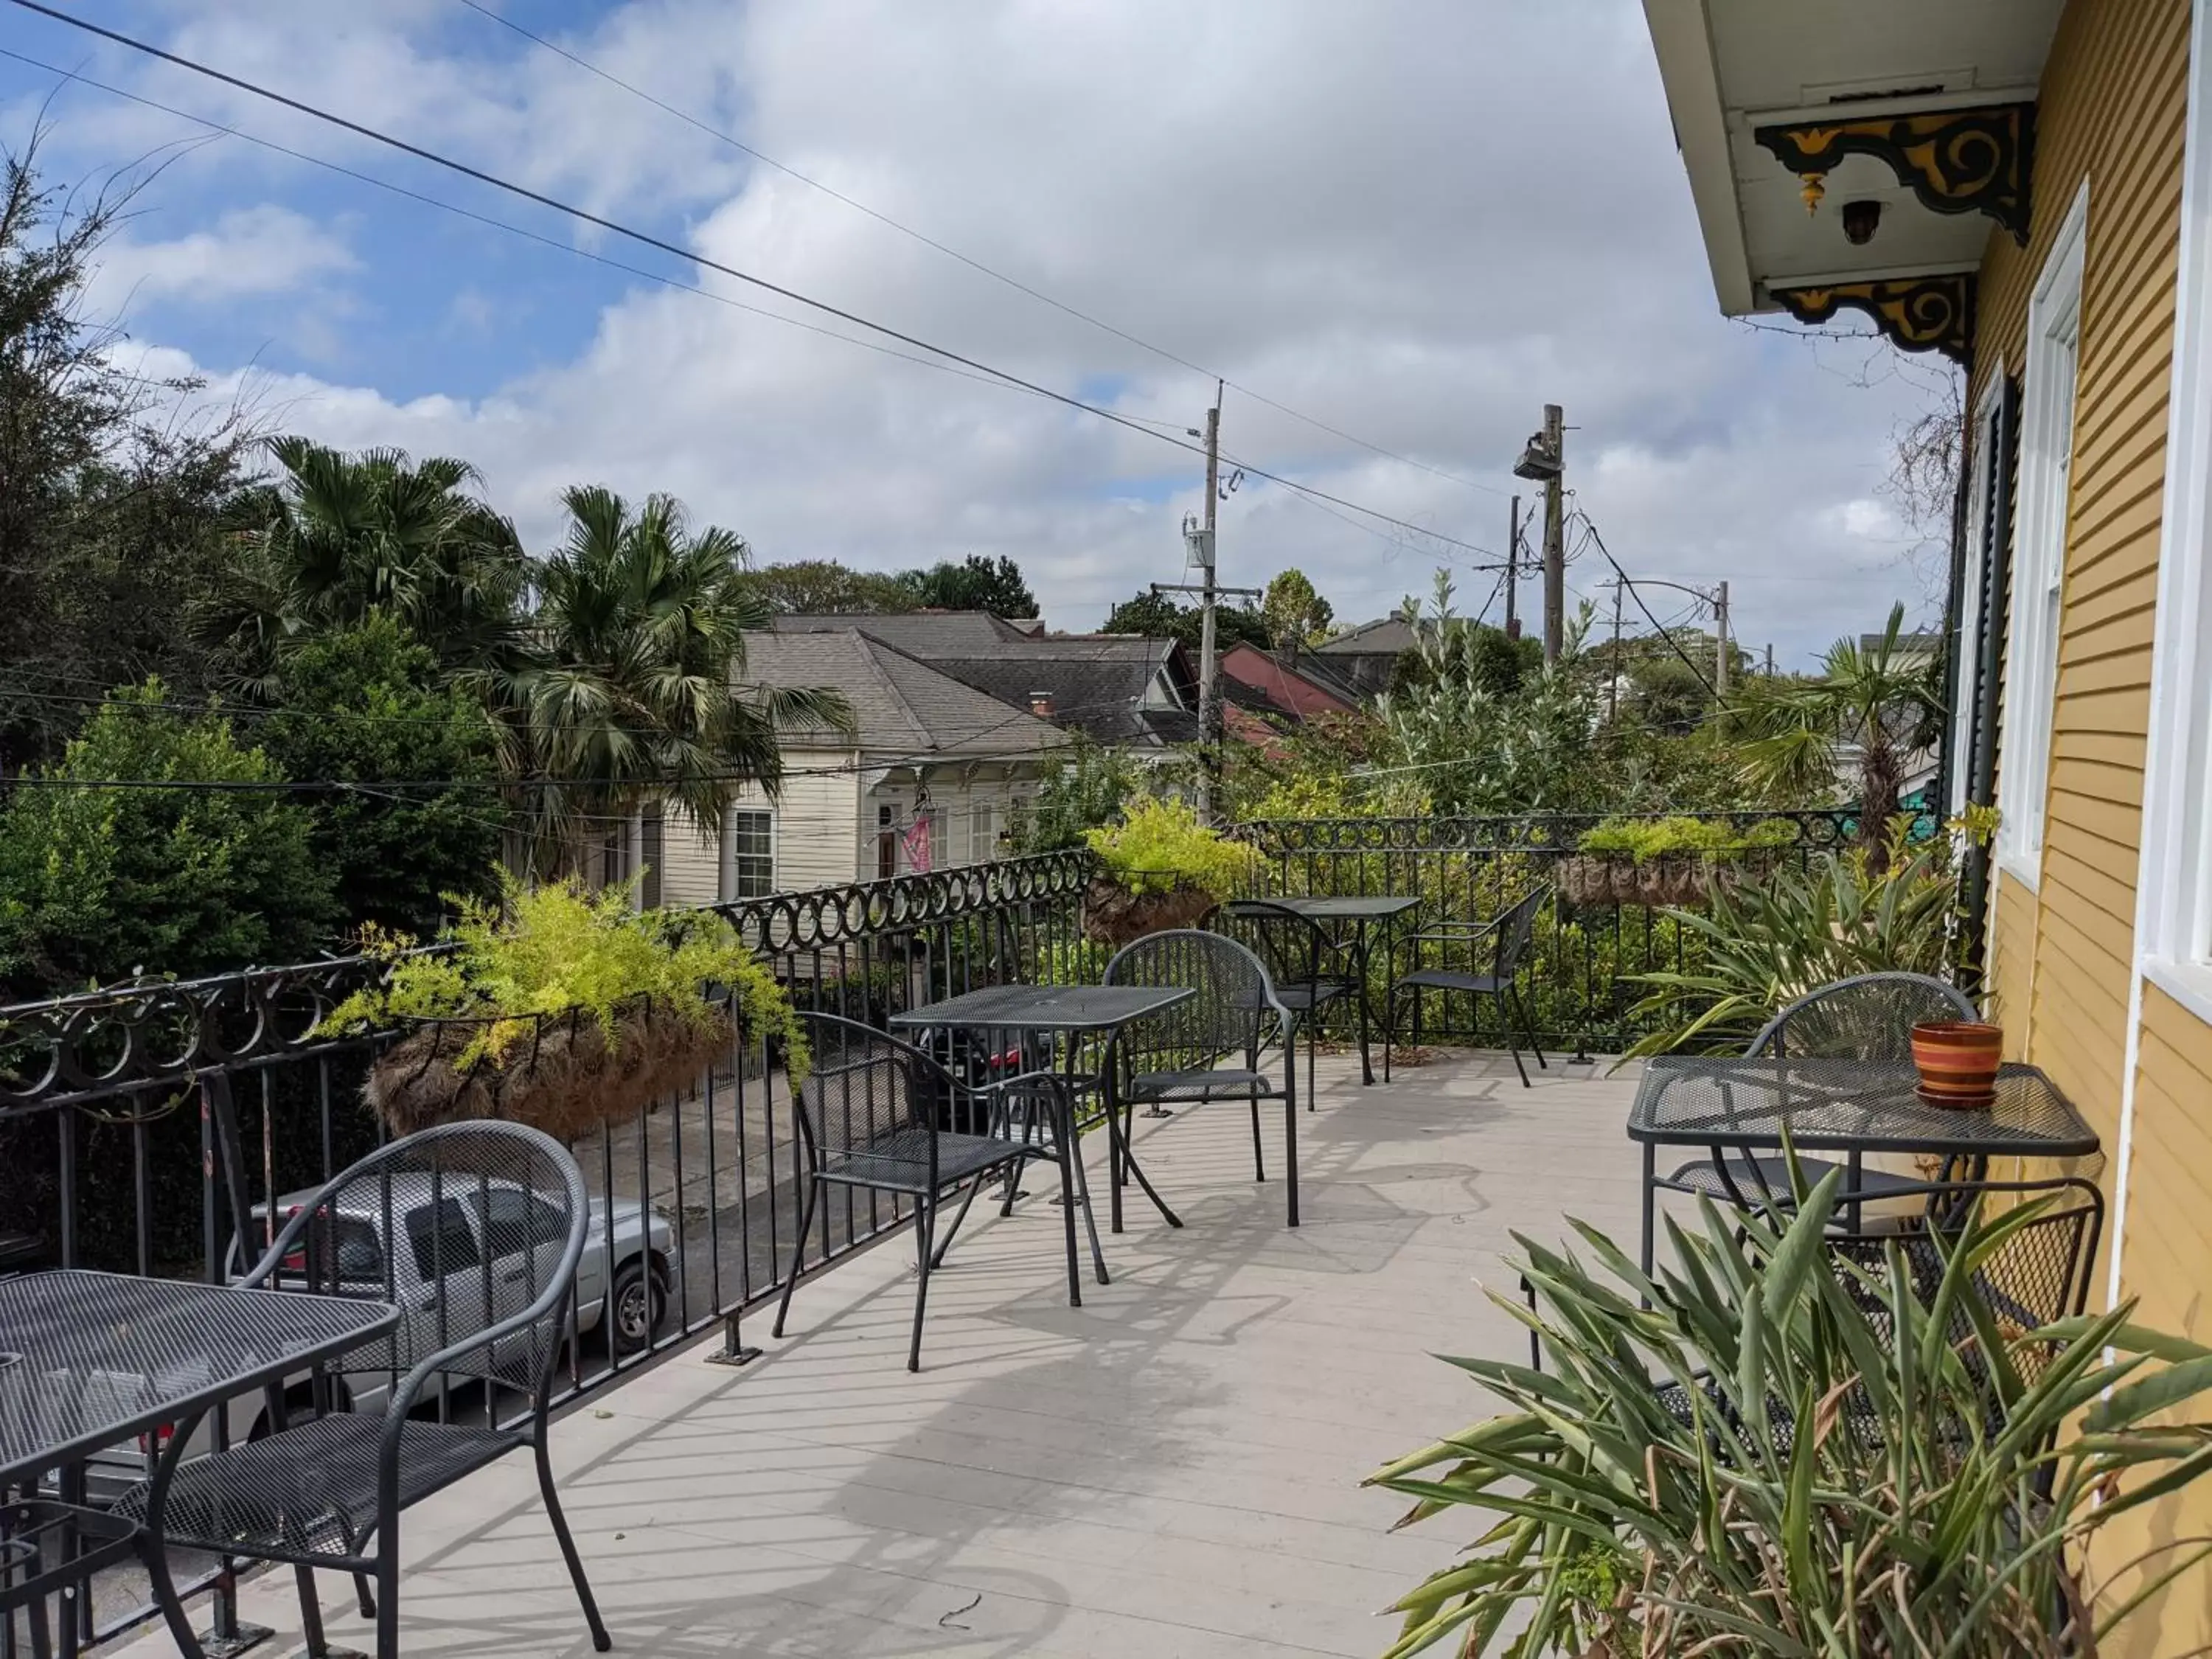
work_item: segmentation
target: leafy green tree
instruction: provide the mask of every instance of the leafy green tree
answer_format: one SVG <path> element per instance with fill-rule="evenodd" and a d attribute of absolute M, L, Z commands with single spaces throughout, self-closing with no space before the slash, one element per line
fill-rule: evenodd
<path fill-rule="evenodd" d="M 1267 583 L 1260 611 L 1272 644 L 1277 651 L 1292 654 L 1306 647 L 1319 643 L 1325 637 L 1334 618 L 1333 605 L 1319 593 L 1303 572 L 1294 568 L 1281 571 Z"/>
<path fill-rule="evenodd" d="M 179 420 L 174 406 L 199 383 L 148 375 L 116 325 L 88 312 L 83 286 L 101 245 L 127 210 L 136 185 L 124 176 L 66 191 L 39 182 L 36 137 L 0 167 L 0 771 L 54 759 L 106 688 L 158 673 L 170 684 L 194 691 L 210 683 L 214 659 L 185 628 L 183 619 L 229 561 L 224 514 L 236 489 L 241 434 L 231 418 Z"/>
<path fill-rule="evenodd" d="M 1083 846 L 1085 831 L 1115 823 L 1127 800 L 1145 792 L 1146 771 L 1124 751 L 1107 749 L 1078 732 L 1072 742 L 1054 751 L 1046 760 L 1036 793 L 1012 824 L 1012 840 L 1018 853 L 1035 854 Z"/>
<path fill-rule="evenodd" d="M 852 569 L 832 560 L 812 560 L 750 568 L 742 576 L 743 584 L 771 613 L 787 615 L 833 615 L 903 613 L 921 607 L 913 584 L 901 576 Z"/>
<path fill-rule="evenodd" d="M 496 778 L 492 729 L 477 700 L 442 680 L 435 657 L 388 615 L 373 614 L 359 624 L 312 638 L 283 659 L 276 708 L 258 732 L 269 756 L 289 777 L 361 783 L 362 791 L 312 796 L 312 845 L 318 865 L 332 877 L 338 915 L 349 929 L 370 922 L 423 939 L 435 936 L 453 909 L 447 896 L 489 897 L 496 892 L 502 805 L 495 793 L 468 783 Z M 375 785 L 451 779 L 454 788 L 376 793 Z"/>
<path fill-rule="evenodd" d="M 185 976 L 304 957 L 323 936 L 333 914 L 331 873 L 315 854 L 310 812 L 279 790 L 88 787 L 99 781 L 269 784 L 283 778 L 265 751 L 240 746 L 226 718 L 176 713 L 158 679 L 112 694 L 57 764 L 15 787 L 0 818 L 0 981 L 14 995 L 55 994 L 143 972 Z"/>
<path fill-rule="evenodd" d="M 1408 601 L 1408 613 L 1415 617 L 1419 673 L 1377 701 L 1375 712 L 1384 735 L 1376 770 L 1409 780 L 1438 813 L 1485 815 L 1585 809 L 1603 799 L 1606 771 L 1592 740 L 1599 714 L 1594 684 L 1578 658 L 1586 612 L 1571 630 L 1571 648 L 1557 665 L 1501 690 L 1494 681 L 1494 652 L 1483 637 L 1490 632 L 1455 614 L 1449 574 L 1438 571 L 1431 616 L 1423 620 L 1418 603 Z"/>
<path fill-rule="evenodd" d="M 842 696 L 830 690 L 745 687 L 744 633 L 769 625 L 769 609 L 743 578 L 744 543 L 726 529 L 690 530 L 679 501 L 656 494 L 636 508 L 602 486 L 574 486 L 563 494 L 571 524 L 564 547 L 532 571 L 539 601 L 518 659 L 482 683 L 495 718 L 501 772 L 514 783 L 534 865 L 546 870 L 574 864 L 586 834 L 621 821 L 650 799 L 671 800 L 702 823 L 716 823 L 731 787 L 751 780 L 773 789 L 782 775 L 777 728 L 794 722 L 843 723 L 850 718 Z"/>
<path fill-rule="evenodd" d="M 1746 779 L 1753 785 L 1811 805 L 1836 799 L 1838 763 L 1847 755 L 1855 756 L 1859 841 L 1881 865 L 1889 820 L 1898 811 L 1907 756 L 1933 739 L 1932 722 L 1942 714 L 1939 659 L 1899 649 L 1905 606 L 1892 608 L 1883 632 L 1869 647 L 1846 635 L 1830 646 L 1816 678 L 1749 680 L 1729 715 Z"/>
<path fill-rule="evenodd" d="M 449 672 L 486 668 L 514 653 L 528 563 L 512 525 L 471 491 L 478 477 L 465 461 L 433 457 L 418 463 L 395 448 L 343 453 L 300 437 L 282 437 L 268 446 L 282 472 L 273 489 L 264 493 L 266 519 L 242 540 L 235 576 L 218 601 L 202 614 L 203 632 L 230 641 L 240 657 L 238 681 L 266 696 L 285 649 L 322 631 L 354 626 L 377 612 L 396 617 Z"/>
<path fill-rule="evenodd" d="M 1176 639 L 1194 653 L 1201 647 L 1202 611 L 1199 605 L 1181 603 L 1170 596 L 1144 592 L 1114 607 L 1106 617 L 1103 632 Z M 1272 639 L 1261 612 L 1248 605 L 1217 605 L 1216 628 L 1217 648 L 1225 650 L 1238 643 L 1249 643 L 1262 650 L 1269 649 Z"/>
<path fill-rule="evenodd" d="M 1002 555 L 994 561 L 979 555 L 970 555 L 962 562 L 943 562 L 926 570 L 908 572 L 902 578 L 921 607 L 956 611 L 983 611 L 1006 619 L 1026 619 L 1038 617 L 1041 609 L 1015 561 Z"/>

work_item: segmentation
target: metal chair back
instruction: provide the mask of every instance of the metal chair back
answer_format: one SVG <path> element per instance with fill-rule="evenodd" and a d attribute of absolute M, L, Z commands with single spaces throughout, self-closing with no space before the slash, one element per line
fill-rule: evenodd
<path fill-rule="evenodd" d="M 1296 987 L 1313 994 L 1328 982 L 1345 983 L 1351 969 L 1339 957 L 1337 945 L 1327 929 L 1315 921 L 1273 900 L 1241 898 L 1218 905 L 1201 920 L 1201 927 L 1243 945 L 1261 960 L 1278 989 Z"/>
<path fill-rule="evenodd" d="M 1981 1017 L 1971 999 L 1955 987 L 1929 975 L 1903 972 L 1880 972 L 1844 979 L 1820 988 L 1785 1006 L 1753 1038 L 1749 1054 L 1905 1063 L 1911 1060 L 1911 1030 L 1915 1024 L 1932 1021 L 1976 1021 Z"/>
<path fill-rule="evenodd" d="M 1194 996 L 1125 1028 L 1119 1045 L 1123 1062 L 1137 1072 L 1185 1070 L 1205 1066 L 1223 1054 L 1239 1054 L 1255 1059 L 1272 1020 L 1282 1030 L 1288 1020 L 1266 965 L 1249 947 L 1216 933 L 1180 928 L 1151 934 L 1124 947 L 1108 964 L 1102 981 L 1108 985 L 1189 988 Z"/>
<path fill-rule="evenodd" d="M 386 1301 L 402 1310 L 392 1331 L 344 1357 L 338 1370 L 405 1374 L 426 1364 L 438 1376 L 486 1380 L 544 1396 L 570 1316 L 569 1303 L 592 1222 L 583 1178 L 572 1155 L 550 1135 L 522 1124 L 486 1121 L 436 1126 L 382 1146 L 283 1212 L 274 1241 L 242 1284 Z"/>
<path fill-rule="evenodd" d="M 1932 1302 L 1943 1277 L 1949 1246 L 1972 1216 L 1992 1209 L 2048 1200 L 2051 1206 L 2011 1234 L 1975 1273 L 1977 1285 L 1996 1312 L 1999 1328 L 2010 1338 L 2083 1312 L 2104 1219 L 2104 1196 L 2093 1182 L 2070 1176 L 2027 1182 L 1971 1182 L 1918 1183 L 1903 1192 L 1926 1199 L 1926 1211 L 1908 1231 L 1896 1233 L 1838 1233 L 1826 1241 L 1832 1255 L 1878 1278 L 1885 1273 L 1888 1249 L 1900 1249 L 1915 1294 L 1925 1304 Z M 1963 1312 L 1955 1316 L 1948 1334 L 1954 1345 L 1972 1338 L 1972 1325 Z M 2016 1361 L 2031 1378 L 2041 1367 L 2032 1345 L 2015 1351 Z"/>
<path fill-rule="evenodd" d="M 803 1149 L 815 1172 L 850 1166 L 854 1159 L 896 1147 L 899 1168 L 886 1186 L 935 1188 L 938 1134 L 945 1128 L 978 1134 L 988 1132 L 984 1122 L 952 1122 L 957 1108 L 969 1092 L 940 1061 L 920 1048 L 872 1026 L 829 1013 L 802 1012 L 797 1016 L 810 1048 L 810 1069 L 793 1091 Z"/>
<path fill-rule="evenodd" d="M 1516 975 L 1532 946 L 1534 921 L 1553 890 L 1547 885 L 1540 885 L 1517 902 L 1498 919 L 1495 928 L 1496 954 L 1493 970 L 1500 981 L 1510 981 Z"/>

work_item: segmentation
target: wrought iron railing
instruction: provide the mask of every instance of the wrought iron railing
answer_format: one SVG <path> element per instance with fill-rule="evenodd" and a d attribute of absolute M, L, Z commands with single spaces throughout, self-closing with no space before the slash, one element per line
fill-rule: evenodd
<path fill-rule="evenodd" d="M 1575 854 L 1583 835 L 1601 821 L 1592 814 L 1504 817 L 1343 818 L 1255 821 L 1237 831 L 1263 854 L 1255 888 L 1257 894 L 1404 894 L 1422 901 L 1413 917 L 1474 921 L 1499 915 L 1538 885 L 1555 885 L 1561 860 Z M 1543 1044 L 1580 1055 L 1620 1052 L 1653 1027 L 1632 1012 L 1646 991 L 1635 976 L 1656 970 L 1691 969 L 1698 957 L 1698 939 L 1662 905 L 1574 902 L 1564 894 L 1540 913 L 1521 985 Z M 1677 814 L 1747 832 L 1760 825 L 1788 824 L 1791 838 L 1760 853 L 1762 862 L 1798 861 L 1847 846 L 1856 827 L 1852 814 L 1825 811 Z M 1493 997 L 1431 993 L 1421 1000 L 1423 1040 L 1474 1046 L 1500 1045 L 1506 1036 L 1503 1012 Z M 1389 967 L 1377 952 L 1370 992 L 1380 1002 Z"/>
<path fill-rule="evenodd" d="M 381 969 L 351 958 L 180 981 L 148 982 L 0 1011 L 0 1268 L 64 1265 L 212 1280 L 228 1270 L 231 1212 L 204 1085 L 220 1073 L 235 1099 L 250 1204 L 318 1184 L 374 1146 L 380 1130 L 361 1103 L 362 1084 L 386 1038 L 318 1035 L 324 1014 Z M 740 1044 L 691 1090 L 574 1146 L 599 1210 L 601 1283 L 618 1284 L 630 1237 L 651 1238 L 657 1216 L 668 1235 L 649 1267 L 666 1314 L 641 1346 L 618 1352 L 611 1316 L 571 1348 L 563 1387 L 568 1396 L 605 1383 L 670 1346 L 720 1326 L 724 1356 L 742 1357 L 739 1317 L 777 1291 L 796 1264 L 811 1272 L 896 1227 L 905 1211 L 881 1197 L 820 1206 L 811 1237 L 796 1237 L 801 1152 L 787 1091 L 755 1045 Z M 997 980 L 1079 971 L 1085 963 L 1077 925 L 1090 855 L 1066 853 L 717 906 L 805 1005 L 873 1018 Z M 216 1630 L 235 1622 L 229 1580 L 211 1572 L 192 1587 L 216 1590 Z M 64 1474 L 74 1484 L 131 1478 L 128 1455 L 123 1463 Z M 79 1600 L 89 1638 L 92 1600 Z M 620 1227 L 634 1205 L 640 1225 Z"/>
<path fill-rule="evenodd" d="M 386 1038 L 319 1034 L 324 1014 L 381 969 L 353 957 L 195 980 L 137 984 L 0 1011 L 0 1271 L 26 1264 L 86 1266 L 149 1274 L 215 1278 L 226 1270 L 230 1212 L 203 1085 L 218 1073 L 232 1085 L 252 1203 L 316 1184 L 374 1146 L 380 1131 L 360 1102 L 363 1080 Z M 824 1206 L 811 1237 L 796 1237 L 801 1151 L 787 1091 L 756 1047 L 740 1046 L 690 1090 L 575 1146 L 602 1216 L 601 1267 L 609 1283 L 619 1278 L 616 1217 L 665 1219 L 670 1235 L 654 1265 L 666 1317 L 634 1352 L 601 1336 L 573 1345 L 564 1386 L 570 1395 L 607 1382 L 671 1345 L 720 1327 L 725 1357 L 742 1358 L 741 1316 L 777 1291 L 796 1265 L 810 1272 L 878 1238 L 905 1218 L 904 1208 L 878 1195 Z M 716 906 L 805 1005 L 872 1020 L 980 985 L 1017 979 L 1094 979 L 1105 953 L 1081 938 L 1079 907 L 1094 866 L 1087 852 L 1066 852 Z M 1516 819 L 1354 819 L 1256 823 L 1240 830 L 1263 854 L 1260 890 L 1276 893 L 1404 892 L 1419 897 L 1422 915 L 1464 920 L 1495 915 L 1552 873 L 1593 819 L 1557 817 Z M 1691 945 L 1672 919 L 1640 907 L 1547 907 L 1529 969 L 1540 1033 L 1549 1046 L 1586 1052 L 1619 1048 L 1632 1036 L 1628 974 L 1685 962 Z M 1502 1036 L 1494 1010 L 1437 1000 L 1425 1008 L 1427 1040 L 1488 1044 Z M 1842 844 L 1851 826 L 1840 813 L 1727 815 L 1745 824 L 1783 816 L 1796 828 L 1784 857 Z M 210 1575 L 218 1630 L 233 1619 L 228 1582 Z"/>

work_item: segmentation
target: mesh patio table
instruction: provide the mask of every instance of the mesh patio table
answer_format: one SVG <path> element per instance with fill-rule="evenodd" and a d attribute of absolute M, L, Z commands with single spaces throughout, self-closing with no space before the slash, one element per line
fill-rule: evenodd
<path fill-rule="evenodd" d="M 1326 928 L 1350 925 L 1349 953 L 1355 966 L 1358 994 L 1356 1001 L 1364 1085 L 1371 1085 L 1375 1081 L 1370 1053 L 1370 1010 L 1369 997 L 1369 966 L 1377 924 L 1386 930 L 1398 917 L 1419 906 L 1422 900 L 1414 896 L 1385 894 L 1327 896 L 1266 896 L 1257 901 L 1290 912 Z M 1386 1045 L 1392 1034 L 1384 1031 Z"/>
<path fill-rule="evenodd" d="M 1650 1270 L 1654 1250 L 1656 1158 L 1660 1146 L 1774 1152 L 1788 1142 L 1801 1152 L 1844 1153 L 1856 1186 L 1867 1153 L 1938 1155 L 1984 1167 L 1990 1157 L 2075 1158 L 2096 1153 L 2100 1139 L 2046 1075 L 2033 1065 L 2008 1064 L 2000 1069 L 1995 1101 L 1983 1109 L 1936 1107 L 1917 1097 L 1917 1075 L 1910 1064 L 1803 1057 L 1717 1058 L 1662 1056 L 1647 1062 L 1628 1121 L 1628 1135 L 1644 1148 L 1643 1263 Z"/>
<path fill-rule="evenodd" d="M 1072 1103 L 1081 1084 L 1095 1080 L 1103 1095 L 1113 1167 L 1132 1173 L 1151 1201 L 1172 1224 L 1181 1225 L 1151 1184 L 1124 1141 L 1109 1065 L 1092 1080 L 1081 1075 L 1083 1037 L 1112 1036 L 1133 1022 L 1185 1002 L 1196 994 L 1188 988 L 1112 986 L 1040 986 L 1015 984 L 978 988 L 937 1003 L 895 1013 L 888 1022 L 894 1030 L 952 1029 L 1061 1038 L 1070 1120 L 1055 1127 L 1055 1133 L 1066 1133 L 1078 1192 L 1072 1197 L 1083 1209 L 1099 1283 L 1109 1282 L 1090 1197 L 1079 1139 L 1075 1133 Z M 1120 1231 L 1120 1186 L 1109 1179 L 1115 1231 Z"/>
<path fill-rule="evenodd" d="M 80 1625 L 75 1589 L 89 1573 L 135 1555 L 145 1565 L 157 1603 L 182 1654 L 200 1659 L 204 1650 L 186 1619 L 167 1565 L 161 1529 L 171 1477 L 202 1416 L 229 1399 L 345 1353 L 396 1323 L 397 1309 L 369 1301 L 62 1269 L 0 1279 L 0 1491 L 27 1494 L 4 1510 L 5 1530 L 19 1537 L 36 1534 L 42 1552 L 39 1573 L 10 1583 L 8 1598 L 26 1602 L 63 1593 L 62 1652 L 76 1653 Z M 80 1464 L 91 1452 L 148 1434 L 167 1437 L 154 1466 L 143 1526 L 131 1527 L 101 1510 L 37 1496 L 45 1475 Z"/>

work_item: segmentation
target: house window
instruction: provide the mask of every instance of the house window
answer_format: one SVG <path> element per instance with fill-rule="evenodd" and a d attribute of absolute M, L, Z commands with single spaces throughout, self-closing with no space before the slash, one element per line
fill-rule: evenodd
<path fill-rule="evenodd" d="M 2020 462 L 2019 519 L 2014 546 L 2012 619 L 2005 678 L 1999 855 L 2010 872 L 2032 886 L 2039 880 L 2058 665 L 2087 198 L 2086 185 L 2068 216 L 2031 298 Z"/>
<path fill-rule="evenodd" d="M 730 809 L 725 817 L 725 844 L 728 866 L 727 896 L 732 900 L 766 896 L 775 890 L 773 812 L 759 809 Z"/>
<path fill-rule="evenodd" d="M 994 804 L 988 802 L 974 802 L 970 807 L 969 861 L 972 863 L 988 862 L 996 856 L 997 817 Z"/>
<path fill-rule="evenodd" d="M 638 823 L 639 858 L 641 872 L 639 903 L 645 909 L 659 908 L 664 902 L 665 808 L 660 803 L 653 803 L 641 809 Z"/>
<path fill-rule="evenodd" d="M 1978 729 L 1983 676 L 1989 666 L 1989 611 L 1997 600 L 1990 580 L 1993 565 L 2002 566 L 2013 460 L 2006 406 L 2008 384 L 2002 361 L 1992 364 L 1988 383 L 1975 410 L 1969 447 L 1970 487 L 1965 555 L 1959 588 L 1952 710 L 1951 772 L 1947 811 L 1956 817 L 1972 797 L 1977 763 L 1988 735 Z"/>

